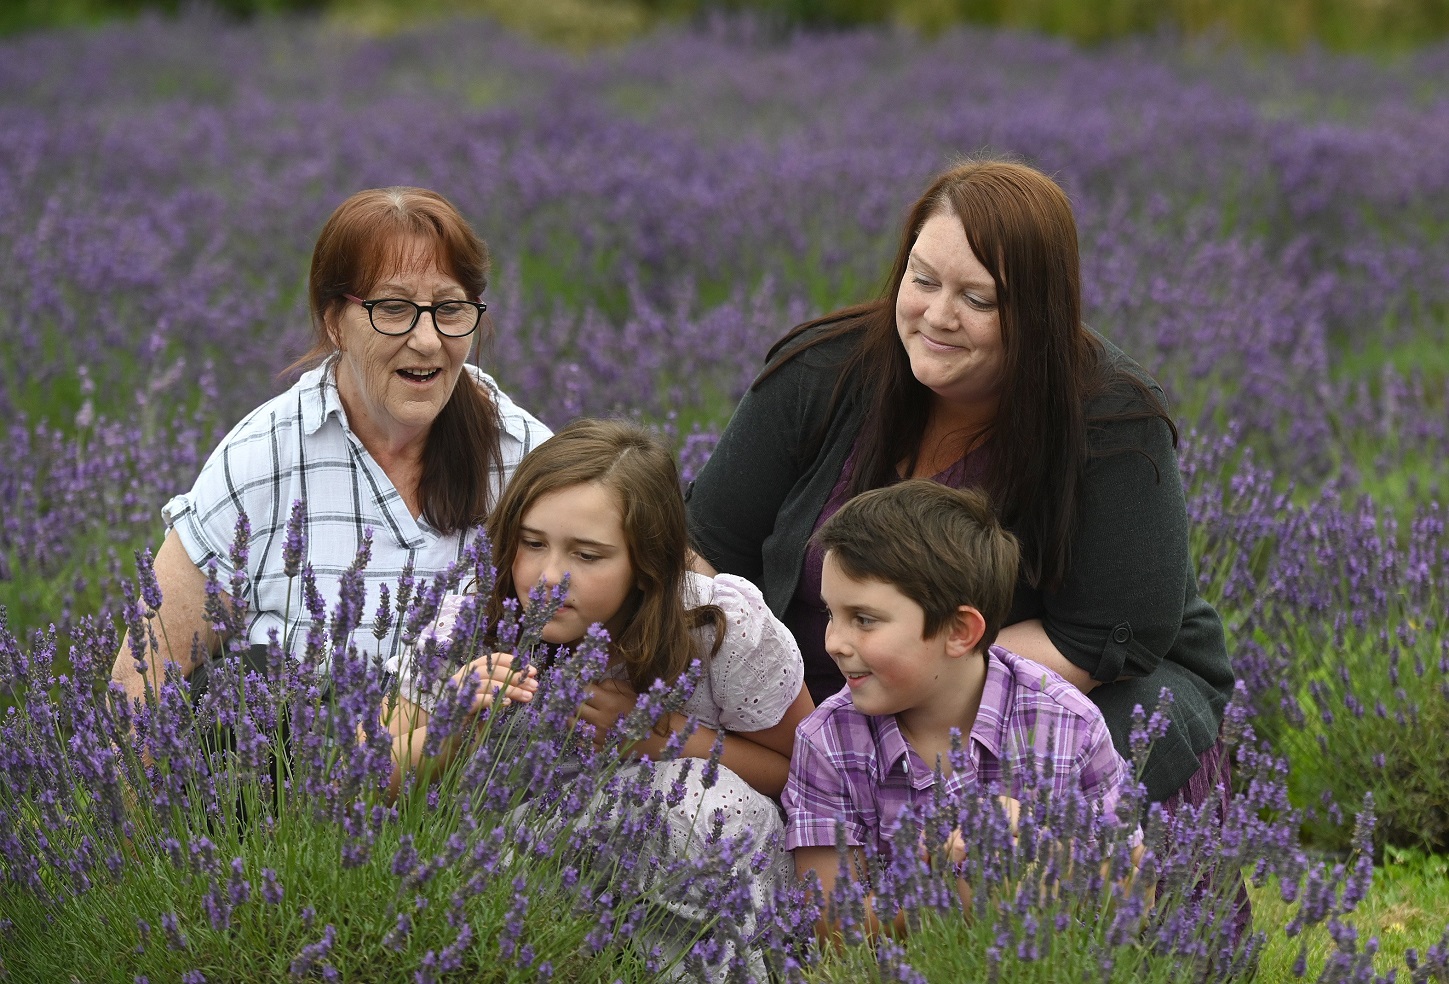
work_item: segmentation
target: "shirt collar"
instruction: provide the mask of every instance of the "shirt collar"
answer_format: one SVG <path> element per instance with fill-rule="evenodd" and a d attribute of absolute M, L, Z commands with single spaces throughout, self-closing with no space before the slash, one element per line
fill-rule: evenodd
<path fill-rule="evenodd" d="M 880 753 L 878 762 L 884 773 L 877 780 L 883 785 L 909 785 L 918 790 L 928 789 L 935 784 L 935 772 L 934 763 L 926 763 L 907 742 L 894 715 L 885 715 L 879 718 L 878 748 Z M 968 757 L 974 760 L 975 756 L 968 747 Z"/>
<path fill-rule="evenodd" d="M 987 670 L 979 710 L 964 746 L 968 762 L 975 766 L 982 759 L 977 745 L 998 760 L 1007 741 L 1008 715 L 1006 711 L 1011 694 L 1011 671 L 996 653 L 997 647 L 993 646 L 987 651 Z M 885 715 L 879 718 L 878 746 L 885 779 L 893 776 L 907 778 L 912 785 L 920 790 L 934 785 L 934 763 L 927 763 L 909 746 L 894 715 Z"/>
<path fill-rule="evenodd" d="M 347 419 L 336 383 L 334 358 L 329 358 L 326 362 L 306 372 L 300 379 L 299 401 L 303 431 L 308 436 L 315 434 L 334 413 L 346 430 Z"/>
<path fill-rule="evenodd" d="M 995 757 L 1000 758 L 1008 740 L 1009 715 L 1008 710 L 1013 690 L 1013 679 L 1011 671 L 1001 657 L 999 647 L 993 646 L 988 649 L 986 656 L 987 666 L 981 701 L 971 733 L 971 739 L 978 743 Z"/>

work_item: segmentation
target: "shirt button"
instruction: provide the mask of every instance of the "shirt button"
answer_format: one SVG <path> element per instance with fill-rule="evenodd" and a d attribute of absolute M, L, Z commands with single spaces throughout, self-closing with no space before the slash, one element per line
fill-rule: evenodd
<path fill-rule="evenodd" d="M 1126 644 L 1131 638 L 1131 630 L 1128 624 L 1124 623 L 1115 627 L 1112 633 L 1112 637 L 1113 641 L 1119 644 Z"/>

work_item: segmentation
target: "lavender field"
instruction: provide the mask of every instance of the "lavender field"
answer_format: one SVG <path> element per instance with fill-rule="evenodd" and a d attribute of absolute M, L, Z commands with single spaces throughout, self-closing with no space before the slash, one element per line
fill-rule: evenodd
<path fill-rule="evenodd" d="M 1372 794 L 1374 858 L 1449 852 L 1449 536 L 1449 68 L 1449 46 L 1384 63 L 1312 52 L 1274 56 L 1142 40 L 1087 50 L 1035 36 L 957 29 L 930 40 L 885 30 L 778 38 L 740 22 L 666 31 L 583 57 L 540 47 L 479 20 L 373 38 L 324 20 L 262 20 L 243 26 L 194 15 L 0 40 L 0 593 L 16 653 L 54 624 L 62 651 L 85 615 L 118 611 L 135 548 L 160 543 L 160 504 L 189 485 L 214 442 L 247 410 L 287 385 L 276 375 L 306 348 L 305 266 L 317 229 L 340 200 L 359 188 L 414 183 L 449 195 L 490 243 L 497 261 L 488 299 L 498 332 L 485 361 L 515 399 L 555 427 L 580 414 L 630 413 L 659 426 L 679 447 L 686 476 L 700 465 L 772 340 L 805 317 L 879 291 L 901 216 L 933 171 L 982 148 L 1022 156 L 1055 176 L 1072 197 L 1080 224 L 1087 321 L 1158 375 L 1180 424 L 1203 590 L 1223 611 L 1255 736 L 1288 761 L 1279 808 L 1311 850 L 1348 858 L 1354 816 Z M 1385 953 L 1344 931 L 1292 973 L 1365 981 L 1398 965 L 1403 979 L 1446 980 L 1449 942 L 1384 941 Z M 1416 906 L 1449 913 L 1449 894 Z M 1300 946 L 1283 936 L 1287 967 Z"/>

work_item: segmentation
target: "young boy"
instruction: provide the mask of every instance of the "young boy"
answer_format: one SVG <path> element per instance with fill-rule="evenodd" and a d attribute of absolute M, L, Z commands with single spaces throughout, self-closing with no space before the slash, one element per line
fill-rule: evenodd
<path fill-rule="evenodd" d="M 863 847 L 871 844 L 880 858 L 890 857 L 892 828 L 903 807 L 931 800 L 938 760 L 949 792 L 1006 781 L 1026 768 L 1041 773 L 1050 755 L 1052 794 L 1078 789 L 1110 816 L 1130 769 L 1114 748 L 1100 711 L 1070 683 L 1040 665 L 992 644 L 1010 608 L 1017 575 L 1018 549 L 1015 538 L 1001 528 L 984 496 L 917 479 L 864 494 L 848 502 L 818 530 L 813 541 L 824 551 L 821 593 L 830 619 L 824 643 L 848 681 L 845 689 L 824 701 L 798 728 L 790 774 L 782 799 L 787 818 L 787 843 L 800 876 L 814 870 L 829 898 L 840 868 L 836 825 L 843 827 L 855 877 L 867 879 Z M 953 729 L 960 733 L 965 767 L 954 772 L 949 761 Z M 1007 812 L 1012 813 L 1020 787 L 1002 787 Z M 959 832 L 948 846 L 955 861 L 965 857 Z M 870 912 L 868 931 L 880 929 Z"/>

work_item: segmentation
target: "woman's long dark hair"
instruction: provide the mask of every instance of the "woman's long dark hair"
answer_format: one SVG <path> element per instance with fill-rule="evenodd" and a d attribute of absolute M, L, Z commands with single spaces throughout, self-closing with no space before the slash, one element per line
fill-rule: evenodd
<path fill-rule="evenodd" d="M 288 369 L 317 365 L 335 356 L 339 349 L 331 328 L 349 293 L 365 298 L 382 278 L 417 261 L 417 243 L 430 244 L 437 268 L 461 284 L 470 299 L 479 300 L 486 286 L 489 261 L 487 247 L 452 204 L 438 193 L 409 186 L 359 191 L 341 204 L 324 225 L 314 248 L 309 279 L 309 301 L 314 333 L 312 348 Z M 439 531 L 448 535 L 481 524 L 487 516 L 495 473 L 501 458 L 501 419 L 488 391 L 465 370 L 430 428 L 423 451 L 419 491 L 422 515 Z M 492 323 L 485 317 L 477 332 L 483 336 Z"/>
<path fill-rule="evenodd" d="M 1082 325 L 1077 233 L 1069 199 L 1055 182 L 1030 166 L 1003 160 L 970 160 L 939 175 L 910 209 L 891 271 L 879 298 L 797 326 L 773 346 L 757 385 L 782 364 L 812 346 L 849 334 L 860 338 L 843 366 L 832 397 L 832 414 L 852 388 L 863 389 L 865 418 L 857 441 L 850 496 L 894 482 L 903 457 L 913 469 L 930 412 L 931 391 L 916 380 L 896 326 L 896 300 L 912 248 L 924 224 L 935 215 L 953 215 L 960 220 L 972 249 L 995 283 L 1004 358 L 998 414 L 984 432 L 962 435 L 962 455 L 984 437 L 991 438 L 991 466 L 987 490 L 1002 519 L 1022 540 L 1022 571 L 1033 587 L 1059 587 L 1070 563 L 1070 548 L 1079 510 L 1080 485 L 1087 458 L 1087 400 L 1109 387 L 1125 382 L 1145 400 L 1145 412 L 1129 412 L 1125 417 L 1159 417 L 1173 427 L 1158 397 L 1136 376 L 1109 373 L 1102 344 Z"/>

